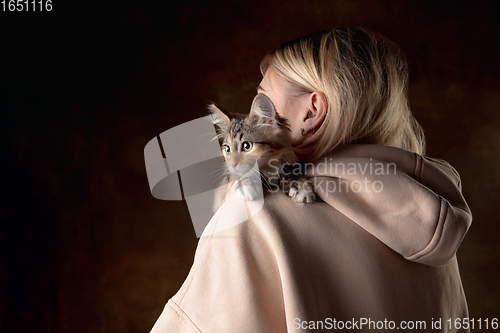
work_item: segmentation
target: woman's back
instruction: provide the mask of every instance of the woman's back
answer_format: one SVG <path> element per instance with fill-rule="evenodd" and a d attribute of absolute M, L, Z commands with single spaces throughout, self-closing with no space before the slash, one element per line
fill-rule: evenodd
<path fill-rule="evenodd" d="M 244 222 L 234 225 L 234 217 L 241 215 L 241 210 L 252 211 L 252 201 L 245 207 L 223 206 L 208 225 L 197 249 L 194 264 L 186 281 L 177 294 L 169 301 L 151 332 L 277 332 L 340 329 L 379 330 L 412 328 L 418 331 L 439 331 L 436 321 L 441 321 L 441 331 L 456 331 L 448 322 L 467 317 L 467 306 L 460 279 L 455 252 L 471 221 L 470 212 L 461 194 L 460 181 L 455 171 L 445 163 L 423 158 L 418 155 L 396 148 L 372 145 L 349 145 L 337 150 L 324 160 L 319 160 L 309 172 L 315 182 L 316 193 L 322 200 L 311 204 L 299 205 L 282 193 L 266 193 L 263 208 Z"/>

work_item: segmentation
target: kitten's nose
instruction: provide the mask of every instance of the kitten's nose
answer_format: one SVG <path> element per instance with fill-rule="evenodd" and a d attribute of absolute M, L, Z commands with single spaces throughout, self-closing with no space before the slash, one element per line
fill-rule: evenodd
<path fill-rule="evenodd" d="M 231 167 L 235 169 L 236 169 L 236 167 L 238 163 L 239 162 L 234 162 L 230 163 Z"/>

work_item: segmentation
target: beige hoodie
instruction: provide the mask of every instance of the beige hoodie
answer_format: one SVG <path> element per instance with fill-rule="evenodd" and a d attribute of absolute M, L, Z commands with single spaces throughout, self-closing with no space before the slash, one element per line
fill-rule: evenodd
<path fill-rule="evenodd" d="M 374 331 L 391 331 L 444 332 L 469 331 L 456 329 L 468 313 L 455 253 L 472 220 L 470 211 L 462 195 L 459 175 L 449 164 L 392 147 L 369 145 L 346 145 L 307 168 L 319 200 L 309 204 L 298 204 L 281 192 L 265 193 L 263 208 L 241 223 L 234 223 L 241 215 L 237 208 L 225 204 L 211 220 L 199 242 L 192 268 L 180 290 L 169 300 L 151 332 L 212 332 L 216 333 L 255 332 Z"/>

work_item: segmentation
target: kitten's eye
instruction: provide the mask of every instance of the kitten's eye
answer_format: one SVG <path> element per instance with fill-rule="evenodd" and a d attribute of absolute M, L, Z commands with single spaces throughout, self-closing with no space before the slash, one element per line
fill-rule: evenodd
<path fill-rule="evenodd" d="M 251 150 L 253 145 L 252 144 L 251 142 L 246 141 L 242 143 L 242 147 L 243 151 L 249 151 Z"/>
<path fill-rule="evenodd" d="M 226 145 L 224 148 L 225 152 L 228 154 L 230 154 L 231 150 L 229 146 Z"/>

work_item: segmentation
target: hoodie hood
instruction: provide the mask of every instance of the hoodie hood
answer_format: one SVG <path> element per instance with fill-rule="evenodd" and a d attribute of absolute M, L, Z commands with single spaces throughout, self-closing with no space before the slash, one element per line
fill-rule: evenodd
<path fill-rule="evenodd" d="M 307 164 L 306 176 L 310 176 L 317 196 L 377 238 L 393 250 L 401 254 L 408 260 L 434 266 L 447 264 L 454 256 L 472 221 L 471 212 L 461 192 L 461 183 L 459 175 L 455 169 L 445 161 L 429 158 L 397 148 L 385 146 L 354 144 L 340 147 L 314 163 Z"/>

